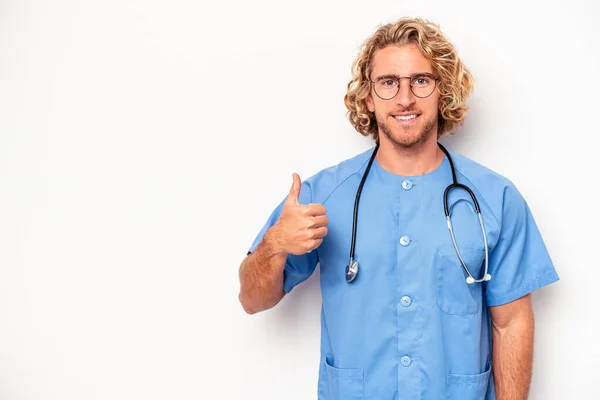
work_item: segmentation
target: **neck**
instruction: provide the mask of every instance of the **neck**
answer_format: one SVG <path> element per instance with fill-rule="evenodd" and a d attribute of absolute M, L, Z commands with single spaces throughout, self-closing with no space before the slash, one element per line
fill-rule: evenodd
<path fill-rule="evenodd" d="M 437 135 L 432 135 L 424 142 L 417 146 L 405 147 L 399 147 L 390 142 L 384 135 L 379 135 L 380 146 L 376 156 L 377 160 L 381 167 L 389 172 L 402 176 L 417 176 L 429 173 L 437 169 L 443 160 L 444 154 L 437 144 Z"/>

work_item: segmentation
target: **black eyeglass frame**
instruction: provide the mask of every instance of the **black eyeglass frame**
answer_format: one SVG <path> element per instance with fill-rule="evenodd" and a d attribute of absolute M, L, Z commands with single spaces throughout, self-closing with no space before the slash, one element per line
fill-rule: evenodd
<path fill-rule="evenodd" d="M 373 85 L 373 90 L 378 97 L 383 100 L 390 100 L 397 96 L 399 92 L 401 84 L 401 79 L 409 79 L 409 85 L 411 92 L 414 95 L 419 98 L 426 98 L 432 95 L 435 90 L 437 86 L 437 82 L 441 78 L 436 78 L 433 74 L 425 72 L 419 72 L 421 73 L 416 73 L 411 76 L 406 76 L 402 77 L 394 75 L 384 75 L 373 80 L 367 79 L 371 84 L 375 84 L 378 80 L 385 79 L 393 79 L 397 80 L 398 84 L 396 88 L 396 93 L 391 97 L 387 98 L 381 97 Z M 419 96 L 414 92 L 413 87 L 413 79 L 420 77 L 421 76 L 425 76 L 430 78 L 434 80 L 434 85 L 432 89 L 431 93 L 426 96 Z"/>

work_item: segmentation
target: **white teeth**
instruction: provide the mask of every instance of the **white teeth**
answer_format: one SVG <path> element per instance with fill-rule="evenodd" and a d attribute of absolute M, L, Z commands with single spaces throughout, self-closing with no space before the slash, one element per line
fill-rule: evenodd
<path fill-rule="evenodd" d="M 417 117 L 417 115 L 415 114 L 407 116 L 395 116 L 396 119 L 399 119 L 405 121 L 413 119 Z"/>

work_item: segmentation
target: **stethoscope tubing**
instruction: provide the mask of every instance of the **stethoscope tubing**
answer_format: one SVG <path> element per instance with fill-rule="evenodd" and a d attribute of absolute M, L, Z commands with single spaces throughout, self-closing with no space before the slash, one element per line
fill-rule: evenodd
<path fill-rule="evenodd" d="M 491 276 L 488 272 L 488 246 L 485 228 L 479 205 L 475 195 L 470 188 L 465 185 L 458 183 L 455 169 L 453 161 L 448 151 L 439 141 L 438 145 L 445 154 L 449 161 L 451 169 L 453 182 L 445 188 L 443 199 L 444 207 L 444 211 L 454 248 L 465 272 L 468 276 L 466 280 L 468 284 L 479 282 L 489 281 Z M 472 200 L 481 226 L 484 243 L 485 253 L 485 271 L 483 277 L 479 279 L 474 278 L 467 267 L 463 259 L 455 239 L 450 217 L 451 213 L 448 204 L 448 195 L 454 189 L 463 189 L 469 194 Z M 346 279 L 348 283 L 352 282 L 356 278 L 358 271 L 358 261 L 354 259 L 355 254 L 358 208 L 363 187 L 379 148 L 379 143 L 377 143 L 367 165 L 365 172 L 362 177 L 358 187 L 355 199 L 353 215 L 352 234 L 349 262 L 346 268 Z"/>

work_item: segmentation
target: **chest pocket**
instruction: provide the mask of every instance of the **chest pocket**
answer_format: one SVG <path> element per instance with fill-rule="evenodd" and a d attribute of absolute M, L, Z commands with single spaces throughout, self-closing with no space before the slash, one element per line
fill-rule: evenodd
<path fill-rule="evenodd" d="M 354 368 L 350 369 L 342 369 L 334 367 L 328 358 L 325 358 L 325 367 L 326 369 L 330 392 L 329 391 L 330 397 L 328 400 L 364 400 L 364 384 L 363 380 L 364 374 L 363 370 Z"/>
<path fill-rule="evenodd" d="M 438 249 L 436 256 L 436 267 L 438 276 L 437 289 L 437 304 L 440 310 L 446 314 L 463 315 L 472 315 L 480 312 L 482 305 L 483 287 L 483 283 L 477 283 L 469 284 L 465 281 L 468 276 L 464 270 L 455 250 L 454 246 L 443 246 Z M 469 248 L 460 248 L 461 255 L 468 269 L 475 279 L 481 279 L 483 271 L 483 264 L 485 261 L 485 252 L 481 250 Z"/>

